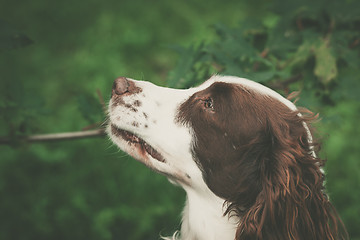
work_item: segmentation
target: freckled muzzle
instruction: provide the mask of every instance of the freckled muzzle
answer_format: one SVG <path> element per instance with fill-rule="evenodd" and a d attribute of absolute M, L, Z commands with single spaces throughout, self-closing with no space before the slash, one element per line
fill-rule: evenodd
<path fill-rule="evenodd" d="M 137 109 L 134 107 L 139 107 L 141 104 L 141 102 L 137 100 L 134 102 L 134 106 L 126 103 L 122 100 L 122 96 L 129 95 L 141 92 L 142 90 L 141 88 L 137 87 L 133 81 L 131 81 L 124 77 L 118 77 L 114 82 L 112 88 L 112 98 L 116 106 L 117 105 L 122 105 L 127 108 L 133 109 L 133 112 L 137 112 Z M 155 159 L 161 162 L 166 162 L 163 156 L 145 141 L 131 132 L 121 129 L 117 127 L 111 122 L 111 134 L 119 138 L 123 139 L 129 144 L 138 149 L 140 153 L 144 154 L 146 153 Z M 133 122 L 132 125 L 136 126 L 140 125 L 136 122 Z"/>

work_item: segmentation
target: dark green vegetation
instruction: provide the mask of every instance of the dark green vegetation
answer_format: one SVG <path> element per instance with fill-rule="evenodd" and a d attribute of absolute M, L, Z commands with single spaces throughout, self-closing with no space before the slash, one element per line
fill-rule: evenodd
<path fill-rule="evenodd" d="M 165 178 L 154 173 L 117 150 L 110 142 L 103 138 L 32 144 L 24 142 L 21 137 L 32 134 L 77 131 L 94 124 L 98 127 L 105 119 L 96 89 L 108 100 L 113 78 L 120 76 L 149 80 L 161 85 L 184 88 L 195 85 L 214 73 L 238 75 L 257 80 L 286 94 L 296 90 L 302 90 L 298 104 L 320 113 L 321 120 L 316 126 L 324 141 L 322 154 L 327 160 L 327 186 L 330 196 L 346 225 L 352 239 L 360 239 L 360 159 L 360 129 L 358 120 L 360 116 L 360 5 L 358 1 L 268 1 L 262 0 L 241 2 L 199 1 L 195 2 L 162 0 L 156 1 L 55 1 L 8 1 L 0 5 L 0 137 L 6 137 L 10 144 L 0 145 L 0 239 L 157 239 L 159 232 L 163 235 L 171 234 L 178 226 L 185 194 L 167 182 Z"/>

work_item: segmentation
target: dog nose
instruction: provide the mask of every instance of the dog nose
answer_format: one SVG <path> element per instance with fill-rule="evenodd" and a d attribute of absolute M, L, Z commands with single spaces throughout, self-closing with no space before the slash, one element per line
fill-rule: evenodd
<path fill-rule="evenodd" d="M 118 95 L 122 95 L 129 91 L 129 83 L 126 77 L 120 77 L 116 79 L 115 80 L 113 84 L 112 93 Z"/>

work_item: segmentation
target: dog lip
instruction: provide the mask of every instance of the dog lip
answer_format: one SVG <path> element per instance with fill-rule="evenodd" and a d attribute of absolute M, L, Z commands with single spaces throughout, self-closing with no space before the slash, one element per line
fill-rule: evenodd
<path fill-rule="evenodd" d="M 123 138 L 127 142 L 135 144 L 140 150 L 145 151 L 153 158 L 159 161 L 164 163 L 166 162 L 164 157 L 150 145 L 142 139 L 134 134 L 128 131 L 121 129 L 117 127 L 113 124 L 111 124 L 111 133 L 116 136 L 119 137 Z"/>

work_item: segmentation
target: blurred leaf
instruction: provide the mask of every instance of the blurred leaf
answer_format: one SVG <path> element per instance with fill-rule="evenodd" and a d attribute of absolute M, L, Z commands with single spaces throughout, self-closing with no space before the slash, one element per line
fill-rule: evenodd
<path fill-rule="evenodd" d="M 261 82 L 266 82 L 272 80 L 276 73 L 275 71 L 271 70 L 269 71 L 255 72 L 251 74 L 251 76 L 254 81 Z"/>
<path fill-rule="evenodd" d="M 77 97 L 79 110 L 83 117 L 90 123 L 97 123 L 102 121 L 104 117 L 104 113 L 103 112 L 102 107 L 98 99 L 93 96 L 89 94 L 83 94 Z"/>
<path fill-rule="evenodd" d="M 255 58 L 257 56 L 256 49 L 246 40 L 241 31 L 230 29 L 220 24 L 216 24 L 214 28 L 220 40 L 209 45 L 205 48 L 207 53 L 211 54 L 216 61 L 220 64 L 225 64 L 226 66 L 228 62 L 246 58 L 249 59 Z"/>
<path fill-rule="evenodd" d="M 24 34 L 14 28 L 9 24 L 5 22 L 0 19 L 0 50 L 16 49 L 17 48 L 25 47 L 33 43 L 33 40 L 32 40 Z"/>
<path fill-rule="evenodd" d="M 314 73 L 319 78 L 322 83 L 326 85 L 330 83 L 330 81 L 331 81 L 337 77 L 337 70 L 336 59 L 334 56 L 332 49 L 329 45 L 329 40 L 325 39 L 324 40 L 320 40 L 316 46 L 314 48 L 314 52 L 316 60 L 316 62 L 315 66 Z"/>
<path fill-rule="evenodd" d="M 314 39 L 312 38 L 306 38 L 303 43 L 299 46 L 290 63 L 289 62 L 290 67 L 294 67 L 297 65 L 303 65 L 309 58 L 313 56 L 313 50 L 315 43 Z"/>
<path fill-rule="evenodd" d="M 187 88 L 191 86 L 194 79 L 194 66 L 196 62 L 200 61 L 204 54 L 203 49 L 204 43 L 202 43 L 197 46 L 193 45 L 187 48 L 173 48 L 179 53 L 179 60 L 176 67 L 170 72 L 168 82 L 168 87 L 179 88 Z"/>
<path fill-rule="evenodd" d="M 348 67 L 348 68 L 341 69 L 339 72 L 340 77 L 337 83 L 337 91 L 333 91 L 333 97 L 338 100 L 340 101 L 346 99 L 354 100 L 358 102 L 360 102 L 360 96 L 359 92 L 360 88 L 360 70 L 357 68 Z"/>

